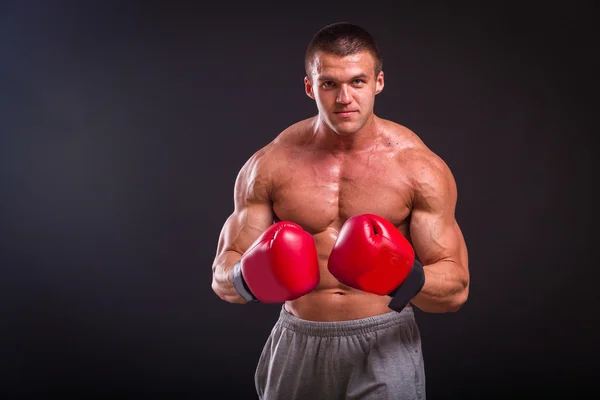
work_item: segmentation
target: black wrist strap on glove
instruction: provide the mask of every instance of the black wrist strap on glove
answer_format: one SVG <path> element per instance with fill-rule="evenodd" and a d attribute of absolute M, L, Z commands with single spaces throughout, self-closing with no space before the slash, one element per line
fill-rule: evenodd
<path fill-rule="evenodd" d="M 389 294 L 392 298 L 392 299 L 388 305 L 389 308 L 397 312 L 402 311 L 405 307 L 409 300 L 418 294 L 422 288 L 425 282 L 425 278 L 423 266 L 415 257 L 415 260 L 413 266 L 409 274 L 401 285 Z"/>
<path fill-rule="evenodd" d="M 235 289 L 239 295 L 249 302 L 258 302 L 257 298 L 255 297 L 247 286 L 242 274 L 241 267 L 241 260 L 234 265 L 232 272 L 232 282 Z"/>

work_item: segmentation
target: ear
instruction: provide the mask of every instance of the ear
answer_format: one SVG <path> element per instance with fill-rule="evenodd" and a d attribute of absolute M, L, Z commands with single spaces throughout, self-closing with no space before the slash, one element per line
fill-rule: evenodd
<path fill-rule="evenodd" d="M 384 74 L 382 70 L 378 75 L 376 79 L 376 89 L 375 94 L 378 94 L 383 90 L 384 86 Z"/>
<path fill-rule="evenodd" d="M 305 88 L 305 92 L 307 95 L 309 97 L 314 100 L 314 96 L 312 83 L 311 83 L 309 78 L 305 76 L 304 80 Z"/>

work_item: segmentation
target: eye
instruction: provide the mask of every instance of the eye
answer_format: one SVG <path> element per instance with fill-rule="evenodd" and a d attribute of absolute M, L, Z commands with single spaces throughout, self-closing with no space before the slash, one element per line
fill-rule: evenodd
<path fill-rule="evenodd" d="M 334 86 L 334 82 L 330 81 L 325 81 L 324 83 L 323 81 L 322 87 L 327 88 L 332 87 Z"/>
<path fill-rule="evenodd" d="M 365 81 L 361 79 L 356 79 L 352 82 L 355 84 L 353 85 L 360 86 L 366 83 L 365 82 Z"/>

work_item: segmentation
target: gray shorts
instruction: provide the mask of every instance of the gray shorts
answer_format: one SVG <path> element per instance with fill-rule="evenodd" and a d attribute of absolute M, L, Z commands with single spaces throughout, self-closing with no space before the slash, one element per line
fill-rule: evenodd
<path fill-rule="evenodd" d="M 405 308 L 401 313 L 391 312 L 374 317 L 340 322 L 316 322 L 299 319 L 283 309 L 267 340 L 259 360 L 255 375 L 256 389 L 260 399 L 310 400 L 363 399 L 377 400 L 398 399 L 425 399 L 425 376 L 420 334 L 411 308 Z"/>

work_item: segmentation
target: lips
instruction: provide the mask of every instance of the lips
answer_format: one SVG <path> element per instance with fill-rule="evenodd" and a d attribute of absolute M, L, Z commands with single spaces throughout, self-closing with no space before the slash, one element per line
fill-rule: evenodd
<path fill-rule="evenodd" d="M 343 117 L 348 117 L 352 115 L 358 111 L 353 110 L 349 110 L 347 111 L 338 111 L 334 113 L 337 115 Z"/>

